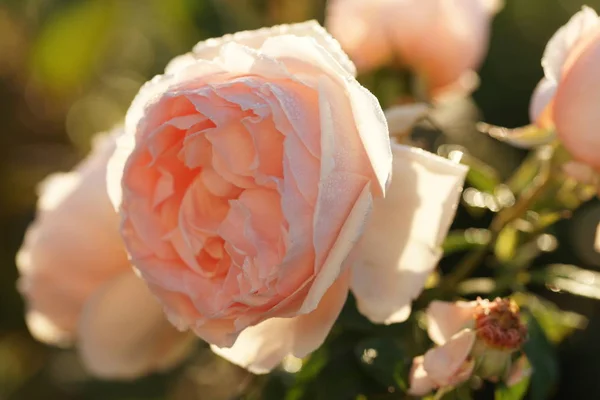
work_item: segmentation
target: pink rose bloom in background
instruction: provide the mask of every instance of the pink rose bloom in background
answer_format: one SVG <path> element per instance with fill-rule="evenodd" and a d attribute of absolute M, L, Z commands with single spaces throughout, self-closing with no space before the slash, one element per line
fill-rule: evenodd
<path fill-rule="evenodd" d="M 337 38 L 356 64 L 359 71 L 368 71 L 392 62 L 398 62 L 411 68 L 423 77 L 431 94 L 436 95 L 449 90 L 466 90 L 473 87 L 473 70 L 477 69 L 483 60 L 487 51 L 492 16 L 502 7 L 502 1 L 496 0 L 329 0 L 326 23 L 333 36 Z"/>
<path fill-rule="evenodd" d="M 539 84 L 532 98 L 530 112 L 532 121 L 539 127 L 555 131 L 564 146 L 576 160 L 596 170 L 600 170 L 600 115 L 598 111 L 600 106 L 600 18 L 590 7 L 585 7 L 554 35 L 547 45 L 542 61 L 545 76 Z"/>
<path fill-rule="evenodd" d="M 106 190 L 106 164 L 115 147 L 115 134 L 97 137 L 91 155 L 71 172 L 52 175 L 41 184 L 37 218 L 27 232 L 17 260 L 20 273 L 19 288 L 25 297 L 27 308 L 26 320 L 33 336 L 46 343 L 65 346 L 75 342 L 86 366 L 95 375 L 112 378 L 131 378 L 154 371 L 168 368 L 182 360 L 193 341 L 189 335 L 182 334 L 172 327 L 164 317 L 160 305 L 152 296 L 142 280 L 135 275 L 130 265 L 118 230 L 119 218 L 109 200 Z"/>
<path fill-rule="evenodd" d="M 527 336 L 527 330 L 520 320 L 518 306 L 512 301 L 499 298 L 493 301 L 484 300 L 450 303 L 438 301 L 432 302 L 427 311 L 429 337 L 438 346 L 426 352 L 424 356 L 414 358 L 410 376 L 410 395 L 423 396 L 437 389 L 454 387 L 470 379 L 474 375 L 496 382 L 500 380 L 509 386 L 515 385 L 531 372 L 527 367 L 527 359 L 523 356 L 513 363 L 514 355 L 518 353 Z"/>
<path fill-rule="evenodd" d="M 164 305 L 170 321 L 182 330 L 188 329 L 213 345 L 213 351 L 256 373 L 268 372 L 290 353 L 301 358 L 321 345 L 340 312 L 351 287 L 363 312 L 375 322 L 398 322 L 409 316 L 411 300 L 419 294 L 427 277 L 441 256 L 440 246 L 454 215 L 466 169 L 445 159 L 390 142 L 386 121 L 377 99 L 354 79 L 355 69 L 337 42 L 314 21 L 239 33 L 199 43 L 192 52 L 175 59 L 164 72 L 143 86 L 127 115 L 126 130 L 109 165 L 109 190 L 123 217 L 121 232 L 137 271 Z"/>

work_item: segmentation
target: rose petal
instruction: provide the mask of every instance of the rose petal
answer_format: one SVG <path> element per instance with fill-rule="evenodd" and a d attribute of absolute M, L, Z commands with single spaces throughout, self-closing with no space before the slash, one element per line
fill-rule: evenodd
<path fill-rule="evenodd" d="M 504 0 L 481 0 L 490 13 L 496 13 L 500 12 L 503 8 L 505 4 L 504 5 Z"/>
<path fill-rule="evenodd" d="M 597 24 L 596 31 L 578 57 L 563 77 L 557 91 L 553 111 L 554 120 L 556 127 L 557 133 L 562 143 L 577 160 L 587 163 L 596 168 L 600 168 L 600 136 L 597 131 L 600 124 L 600 113 L 598 113 L 598 104 L 600 104 L 600 81 L 597 76 L 600 68 L 600 24 Z"/>
<path fill-rule="evenodd" d="M 520 356 L 514 363 L 511 368 L 507 379 L 505 383 L 509 387 L 513 386 L 519 383 L 524 379 L 528 378 L 532 373 L 533 371 L 526 356 Z"/>
<path fill-rule="evenodd" d="M 372 188 L 375 195 L 385 194 L 391 176 L 392 158 L 387 122 L 378 100 L 375 96 L 355 80 L 347 81 L 347 90 L 349 91 L 352 102 L 352 110 L 358 131 L 368 156 L 372 164 L 372 167 L 379 183 L 379 188 Z"/>
<path fill-rule="evenodd" d="M 115 148 L 108 161 L 106 169 L 106 182 L 108 197 L 115 210 L 119 210 L 122 200 L 122 179 L 126 163 L 130 154 L 133 152 L 135 145 L 135 139 L 134 135 L 126 134 L 123 132 L 115 138 Z"/>
<path fill-rule="evenodd" d="M 363 189 L 341 228 L 330 251 L 329 251 L 322 267 L 315 279 L 298 313 L 307 313 L 317 308 L 320 300 L 325 294 L 328 289 L 339 277 L 342 272 L 343 264 L 363 231 L 367 216 L 372 206 L 372 197 L 370 191 L 370 186 L 368 183 Z M 319 220 L 319 214 L 317 213 L 316 219 Z"/>
<path fill-rule="evenodd" d="M 340 312 L 347 297 L 349 284 L 349 271 L 345 272 L 329 289 L 320 302 L 317 308 L 311 313 L 291 318 L 271 318 L 255 326 L 246 329 L 239 336 L 232 348 L 220 348 L 214 345 L 210 348 L 217 354 L 237 365 L 241 366 L 257 374 L 267 373 L 281 362 L 290 353 L 298 357 L 303 357 L 317 348 L 322 344 Z"/>
<path fill-rule="evenodd" d="M 375 68 L 388 62 L 392 57 L 392 51 L 391 44 L 388 38 L 388 33 L 385 25 L 381 23 L 383 9 L 379 0 L 372 0 L 368 2 L 361 0 L 330 0 L 328 3 L 326 20 L 327 28 L 340 42 L 356 64 L 359 71 L 364 72 Z"/>
<path fill-rule="evenodd" d="M 530 120 L 542 128 L 551 128 L 553 125 L 551 117 L 551 104 L 557 89 L 557 82 L 544 78 L 540 82 L 537 86 L 532 97 L 530 105 Z"/>
<path fill-rule="evenodd" d="M 265 41 L 274 36 L 284 35 L 305 36 L 313 39 L 335 57 L 337 62 L 344 67 L 345 70 L 352 75 L 356 75 L 356 69 L 345 53 L 341 49 L 339 43 L 323 28 L 315 21 L 308 21 L 301 23 L 275 26 L 258 30 L 238 32 L 234 34 L 229 34 L 219 38 L 210 39 L 199 43 L 195 46 L 192 53 L 178 57 L 169 64 L 166 70 L 167 74 L 175 73 L 188 66 L 192 63 L 192 58 L 195 60 L 199 59 L 212 60 L 219 54 L 221 47 L 229 43 L 234 42 L 253 49 L 260 49 Z"/>
<path fill-rule="evenodd" d="M 73 172 L 50 176 L 40 187 L 39 214 L 26 234 L 24 243 L 17 256 L 17 263 L 21 276 L 18 284 L 27 301 L 28 315 L 31 331 L 38 339 L 52 343 L 61 342 L 73 338 L 81 309 L 88 297 L 107 280 L 127 269 L 129 265 L 124 247 L 119 235 L 119 217 L 112 207 L 106 193 L 105 176 L 106 163 L 115 145 L 115 135 L 108 135 L 97 139 L 92 152 Z"/>
<path fill-rule="evenodd" d="M 150 292 L 144 282 L 130 271 L 109 282 L 90 298 L 83 311 L 79 326 L 79 350 L 86 366 L 94 373 L 99 376 L 124 379 L 132 378 L 152 371 L 170 368 L 183 359 L 188 353 L 194 341 L 192 335 L 179 332 L 165 319 L 160 305 Z"/>
<path fill-rule="evenodd" d="M 455 385 L 467 379 L 470 375 L 474 366 L 465 369 L 464 366 L 475 342 L 476 337 L 476 333 L 469 329 L 465 329 L 454 336 L 442 346 L 431 349 L 424 356 L 423 366 L 429 377 L 433 381 L 439 386 Z"/>
<path fill-rule="evenodd" d="M 558 82 L 563 72 L 563 67 L 571 51 L 581 38 L 600 24 L 600 19 L 594 10 L 589 7 L 584 6 L 581 11 L 574 15 L 567 24 L 560 28 L 553 36 L 547 44 L 542 60 L 545 77 L 552 82 Z"/>
<path fill-rule="evenodd" d="M 413 396 L 424 396 L 431 392 L 431 391 L 435 389 L 435 384 L 428 375 L 423 365 L 424 360 L 424 356 L 414 357 L 412 367 L 410 373 L 410 387 L 408 393 Z"/>
<path fill-rule="evenodd" d="M 428 324 L 428 334 L 432 341 L 439 345 L 443 345 L 454 335 L 468 326 L 468 324 L 474 320 L 474 310 L 477 304 L 473 302 L 463 302 L 461 301 L 453 303 L 438 301 L 433 301 L 429 306 L 427 310 Z"/>
<path fill-rule="evenodd" d="M 377 199 L 361 243 L 362 251 L 353 271 L 352 290 L 356 296 L 359 310 L 373 322 L 387 324 L 404 321 L 410 313 L 410 303 L 422 291 L 426 279 L 441 257 L 440 247 L 453 219 L 467 170 L 465 167 L 420 150 L 394 144 L 393 149 L 394 158 L 393 177 L 385 199 Z"/>
<path fill-rule="evenodd" d="M 401 106 L 394 106 L 385 110 L 385 116 L 388 126 L 390 135 L 399 136 L 403 136 L 411 132 L 410 131 L 417 122 L 428 114 L 431 108 L 427 103 L 415 103 Z"/>

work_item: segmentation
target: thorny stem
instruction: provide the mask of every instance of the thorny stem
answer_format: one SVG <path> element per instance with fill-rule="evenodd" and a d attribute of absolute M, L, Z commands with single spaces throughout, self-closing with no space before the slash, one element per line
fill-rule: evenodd
<path fill-rule="evenodd" d="M 492 221 L 490 227 L 491 236 L 487 245 L 481 247 L 467 254 L 454 271 L 446 276 L 441 286 L 442 293 L 447 293 L 453 290 L 457 284 L 472 274 L 483 261 L 498 238 L 499 234 L 507 225 L 523 216 L 538 200 L 552 183 L 553 162 L 554 148 L 548 148 L 552 153 L 542 159 L 539 173 L 528 190 L 524 191 L 515 204 L 511 207 L 505 209 L 496 215 Z"/>

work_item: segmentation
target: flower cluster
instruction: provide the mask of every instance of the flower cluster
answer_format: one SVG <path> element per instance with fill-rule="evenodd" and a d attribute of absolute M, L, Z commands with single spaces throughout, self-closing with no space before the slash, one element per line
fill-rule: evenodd
<path fill-rule="evenodd" d="M 453 157 L 445 158 L 411 145 L 407 132 L 444 98 L 468 95 L 477 85 L 476 69 L 485 58 L 492 17 L 503 5 L 494 0 L 375 0 L 330 0 L 326 23 L 333 36 L 314 21 L 241 32 L 200 42 L 191 51 L 172 60 L 161 74 L 146 83 L 131 103 L 123 125 L 97 138 L 89 157 L 69 173 L 53 175 L 40 186 L 39 213 L 27 233 L 17 259 L 21 275 L 19 288 L 27 302 L 27 322 L 33 335 L 46 343 L 77 346 L 85 365 L 98 376 L 129 379 L 181 363 L 198 339 L 209 343 L 213 352 L 254 373 L 268 373 L 290 355 L 303 358 L 324 344 L 351 291 L 359 311 L 374 324 L 403 323 L 409 319 L 414 302 L 430 282 L 431 293 L 447 296 L 444 285 L 431 284 L 431 276 L 443 255 L 442 247 L 457 209 L 468 168 Z M 521 147 L 553 142 L 571 154 L 561 168 L 583 182 L 596 184 L 600 164 L 599 113 L 594 111 L 600 102 L 600 17 L 586 7 L 552 38 L 543 57 L 544 76 L 530 102 L 533 125 L 496 136 Z M 512 386 L 532 372 L 521 349 L 529 336 L 516 303 L 510 299 L 478 300 L 449 303 L 433 300 L 427 310 L 427 333 L 436 346 L 412 360 L 409 394 L 420 396 L 461 386 L 473 377 Z M 378 99 L 357 80 L 356 75 L 385 65 L 411 70 L 428 102 L 397 105 L 384 110 Z M 523 214 L 537 197 L 525 195 L 490 227 L 490 237 L 495 241 L 503 228 Z"/>

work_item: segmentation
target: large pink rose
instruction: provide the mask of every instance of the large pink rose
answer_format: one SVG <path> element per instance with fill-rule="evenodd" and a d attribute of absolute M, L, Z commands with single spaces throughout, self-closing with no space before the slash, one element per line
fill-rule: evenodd
<path fill-rule="evenodd" d="M 577 160 L 599 170 L 600 166 L 600 134 L 598 130 L 600 123 L 600 114 L 598 110 L 600 103 L 600 80 L 597 75 L 600 70 L 600 18 L 590 7 L 585 7 L 578 13 L 552 37 L 547 46 L 542 61 L 545 76 L 537 87 L 531 102 L 531 118 L 539 127 L 554 130 L 565 147 Z"/>
<path fill-rule="evenodd" d="M 38 339 L 51 344 L 66 345 L 76 341 L 84 362 L 91 372 L 104 377 L 127 378 L 170 367 L 182 359 L 192 342 L 190 336 L 178 332 L 164 318 L 160 305 L 152 296 L 143 282 L 133 273 L 118 231 L 119 217 L 110 203 L 106 189 L 106 164 L 115 147 L 115 134 L 96 138 L 93 153 L 72 172 L 52 175 L 41 186 L 38 215 L 26 234 L 23 246 L 18 254 L 17 262 L 21 275 L 19 286 L 27 302 L 27 322 L 32 334 Z"/>
<path fill-rule="evenodd" d="M 502 5 L 502 1 L 494 0 L 329 0 L 327 19 L 327 26 L 355 62 L 359 70 L 367 71 L 393 61 L 398 61 L 410 67 L 423 76 L 431 92 L 437 94 L 451 88 L 455 90 L 461 87 L 471 85 L 473 70 L 479 67 L 486 53 L 492 16 Z"/>
<path fill-rule="evenodd" d="M 375 296 L 369 282 L 402 277 L 402 267 L 409 267 L 420 280 L 434 267 L 440 254 L 438 245 L 452 218 L 465 169 L 429 154 L 393 145 L 394 163 L 385 118 L 377 100 L 354 79 L 354 67 L 337 43 L 316 23 L 310 22 L 230 35 L 200 43 L 191 53 L 175 59 L 162 74 L 143 86 L 127 115 L 126 130 L 109 168 L 109 188 L 123 218 L 121 231 L 133 263 L 152 291 L 163 302 L 168 317 L 178 328 L 189 329 L 213 345 L 214 351 L 255 372 L 267 372 L 289 353 L 301 357 L 320 346 L 341 310 L 351 284 L 351 271 L 365 278 L 358 281 L 357 297 L 363 309 L 372 309 L 372 300 L 382 303 L 373 320 L 392 322 L 407 314 L 412 299 L 419 291 L 419 284 L 400 294 L 392 292 L 408 282 L 388 284 Z M 389 185 L 392 168 L 400 174 L 393 180 L 395 207 L 388 207 L 395 216 L 387 219 L 401 225 L 392 227 L 383 216 L 373 219 Z M 357 243 L 365 230 L 390 235 L 363 252 Z M 369 266 L 382 255 L 367 257 L 371 248 L 388 254 L 385 267 Z M 412 216 L 426 204 L 430 211 L 419 220 L 429 226 L 413 226 Z M 399 261 L 409 243 L 413 245 L 413 258 Z M 429 199 L 420 198 L 435 188 L 439 196 Z"/>

